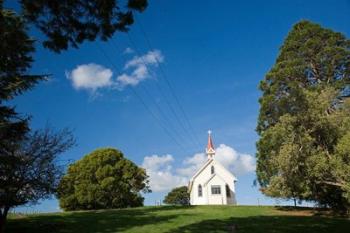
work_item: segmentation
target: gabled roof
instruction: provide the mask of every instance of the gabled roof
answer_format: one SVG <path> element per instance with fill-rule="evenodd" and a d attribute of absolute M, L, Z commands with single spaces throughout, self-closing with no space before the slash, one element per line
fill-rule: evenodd
<path fill-rule="evenodd" d="M 212 157 L 211 159 L 208 159 L 206 163 L 198 170 L 190 180 L 188 186 L 188 193 L 190 193 L 192 188 L 193 181 L 208 165 L 213 161 Z"/>
<path fill-rule="evenodd" d="M 229 174 L 234 181 L 237 181 L 237 178 L 229 171 L 218 161 L 211 158 L 209 159 L 208 159 L 206 163 L 200 168 L 190 180 L 189 184 L 188 185 L 188 192 L 191 192 L 192 187 L 193 183 L 193 181 L 208 165 L 215 161 L 215 165 L 217 165 L 219 166 Z M 216 175 L 218 174 L 214 173 L 209 178 L 208 182 Z M 223 180 L 224 180 L 221 176 L 217 175 Z"/>

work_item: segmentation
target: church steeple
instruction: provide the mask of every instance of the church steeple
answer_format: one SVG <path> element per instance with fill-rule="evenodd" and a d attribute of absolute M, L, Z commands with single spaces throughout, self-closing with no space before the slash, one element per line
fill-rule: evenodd
<path fill-rule="evenodd" d="M 208 132 L 208 142 L 206 150 L 206 155 L 207 153 L 208 159 L 209 159 L 213 158 L 213 155 L 215 155 L 215 151 L 213 143 L 211 136 L 211 132 L 212 133 L 210 129 Z"/>

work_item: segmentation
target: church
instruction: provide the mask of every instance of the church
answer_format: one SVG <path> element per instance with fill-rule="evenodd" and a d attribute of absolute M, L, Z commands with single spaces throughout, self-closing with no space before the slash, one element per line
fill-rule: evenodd
<path fill-rule="evenodd" d="M 235 183 L 237 180 L 235 176 L 223 166 L 220 162 L 215 159 L 215 151 L 213 143 L 211 136 L 211 131 L 208 131 L 208 144 L 206 149 L 207 159 L 206 163 L 198 170 L 190 180 L 188 187 L 188 191 L 190 194 L 190 205 L 236 205 L 235 190 Z"/>

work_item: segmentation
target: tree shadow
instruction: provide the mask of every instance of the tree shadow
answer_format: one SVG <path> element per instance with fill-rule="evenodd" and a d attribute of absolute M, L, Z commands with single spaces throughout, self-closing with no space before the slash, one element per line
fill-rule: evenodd
<path fill-rule="evenodd" d="M 324 233 L 328 232 L 337 233 L 342 233 L 347 232 L 350 228 L 350 221 L 346 219 L 336 218 L 328 218 L 300 216 L 254 216 L 250 217 L 240 217 L 230 218 L 222 220 L 214 219 L 205 220 L 191 224 L 182 226 L 167 232 L 168 233 L 201 233 L 205 232 L 212 233 L 225 233 L 229 232 L 246 233 L 264 233 L 268 232 L 279 233 L 306 233 L 310 232 Z M 232 231 L 232 225 L 236 229 Z"/>
<path fill-rule="evenodd" d="M 174 218 L 178 217 L 178 212 L 173 214 L 164 214 L 164 211 L 166 211 L 182 209 L 184 207 L 178 206 L 166 206 L 168 207 L 137 208 L 113 210 L 93 211 L 79 211 L 57 214 L 34 215 L 27 218 L 12 220 L 9 221 L 5 230 L 6 233 L 34 233 L 48 232 L 52 233 L 56 232 L 65 233 L 73 233 L 77 232 L 83 233 L 88 232 L 105 233 L 118 232 L 132 228 L 152 224 L 171 221 Z"/>
<path fill-rule="evenodd" d="M 170 206 L 163 206 L 161 207 L 149 207 L 125 209 L 114 210 L 88 211 L 81 211 L 51 214 L 35 215 L 24 218 L 10 220 L 7 228 L 5 232 L 10 233 L 90 233 L 106 233 L 130 231 L 140 232 L 191 233 L 225 233 L 229 232 L 248 233 L 264 233 L 268 232 L 279 233 L 306 233 L 311 232 L 324 233 L 328 232 L 341 233 L 348 232 L 350 228 L 350 219 L 318 216 L 299 216 L 287 213 L 281 214 L 277 212 L 270 211 L 271 215 L 258 215 L 258 212 L 247 212 L 248 216 L 233 216 L 239 212 L 236 208 L 232 208 L 231 215 L 222 215 L 216 210 L 216 214 L 210 214 L 211 208 L 215 209 L 214 207 L 202 208 L 197 212 L 196 207 Z M 232 231 L 231 226 L 235 226 L 236 230 Z M 187 212 L 190 207 L 193 211 Z M 253 208 L 252 211 L 259 211 Z M 226 214 L 228 210 L 226 207 Z"/>
<path fill-rule="evenodd" d="M 296 206 L 298 207 L 292 206 L 275 206 L 274 208 L 278 210 L 293 213 L 298 213 L 299 215 L 304 212 L 306 216 L 307 215 L 319 216 L 338 217 L 343 217 L 341 218 L 347 217 L 347 213 L 345 212 L 336 212 L 328 208 L 312 207 L 308 207 Z"/>

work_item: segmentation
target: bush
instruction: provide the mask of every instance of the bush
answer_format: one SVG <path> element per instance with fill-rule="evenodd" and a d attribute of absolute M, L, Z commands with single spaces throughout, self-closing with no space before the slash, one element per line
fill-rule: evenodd
<path fill-rule="evenodd" d="M 169 192 L 165 198 L 164 203 L 168 204 L 177 205 L 189 205 L 190 203 L 190 197 L 186 186 L 180 186 L 182 187 L 175 188 Z"/>

